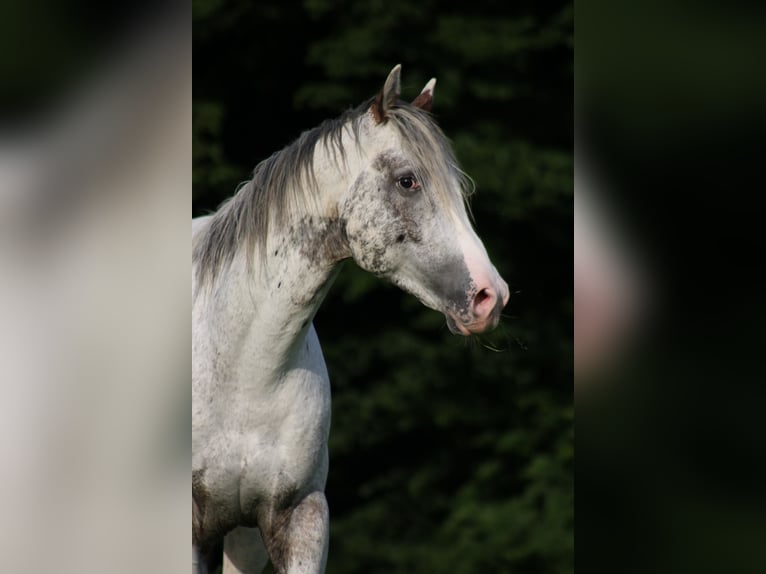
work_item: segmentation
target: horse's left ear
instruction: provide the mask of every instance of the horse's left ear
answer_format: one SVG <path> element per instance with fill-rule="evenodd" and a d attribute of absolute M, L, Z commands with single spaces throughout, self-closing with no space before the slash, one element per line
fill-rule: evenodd
<path fill-rule="evenodd" d="M 420 108 L 426 111 L 430 112 L 432 107 L 433 99 L 433 94 L 436 82 L 436 78 L 431 78 L 418 96 L 413 100 L 412 105 Z"/>
<path fill-rule="evenodd" d="M 401 71 L 401 64 L 397 64 L 391 71 L 388 76 L 381 92 L 376 96 L 372 108 L 372 112 L 378 124 L 385 120 L 388 110 L 395 105 L 400 95 L 400 89 L 401 83 L 400 79 Z"/>

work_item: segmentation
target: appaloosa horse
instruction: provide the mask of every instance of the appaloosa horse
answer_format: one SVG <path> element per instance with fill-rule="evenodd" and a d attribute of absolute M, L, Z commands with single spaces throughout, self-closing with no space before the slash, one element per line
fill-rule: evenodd
<path fill-rule="evenodd" d="M 322 353 L 312 321 L 344 259 L 353 258 L 360 267 L 395 284 L 445 315 L 451 332 L 468 336 L 494 327 L 508 298 L 508 287 L 492 265 L 468 218 L 464 200 L 469 187 L 447 140 L 430 115 L 435 80 L 431 80 L 411 104 L 400 100 L 400 66 L 393 68 L 378 96 L 336 119 L 325 122 L 257 166 L 251 180 L 214 214 L 192 221 L 193 363 L 193 560 L 195 572 L 206 572 L 223 557 L 224 571 L 258 573 L 270 558 L 278 573 L 303 574 L 324 572 L 328 547 L 328 509 L 324 493 L 328 467 L 327 443 L 330 426 L 330 385 Z"/>

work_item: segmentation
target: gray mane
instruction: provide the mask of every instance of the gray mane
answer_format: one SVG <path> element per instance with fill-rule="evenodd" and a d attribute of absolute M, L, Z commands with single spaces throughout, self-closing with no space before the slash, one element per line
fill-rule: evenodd
<path fill-rule="evenodd" d="M 314 154 L 317 144 L 328 147 L 338 167 L 345 163 L 346 151 L 342 142 L 343 130 L 348 124 L 358 143 L 361 122 L 374 100 L 369 100 L 362 105 L 301 134 L 298 139 L 257 165 L 250 180 L 239 188 L 235 195 L 224 202 L 195 241 L 192 256 L 193 263 L 197 265 L 197 278 L 200 285 L 213 282 L 221 270 L 230 263 L 243 245 L 247 250 L 247 260 L 252 263 L 256 249 L 264 256 L 264 246 L 270 224 L 283 225 L 291 213 L 301 210 L 307 211 L 312 200 L 319 192 L 313 168 Z M 386 121 L 390 121 L 400 131 L 405 150 L 417 165 L 416 174 L 423 181 L 430 181 L 448 207 L 464 201 L 472 189 L 471 181 L 459 168 L 448 140 L 429 114 L 403 101 L 387 111 Z M 459 193 L 452 195 L 448 179 L 450 175 L 459 181 Z"/>

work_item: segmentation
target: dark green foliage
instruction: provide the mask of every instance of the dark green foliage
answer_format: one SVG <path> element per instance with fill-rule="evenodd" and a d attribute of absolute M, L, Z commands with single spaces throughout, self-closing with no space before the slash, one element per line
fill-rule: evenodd
<path fill-rule="evenodd" d="M 213 210 L 260 161 L 307 129 L 376 93 L 393 64 L 403 64 L 403 95 L 412 99 L 431 76 L 437 77 L 434 111 L 465 169 L 476 181 L 478 192 L 472 203 L 477 229 L 492 258 L 514 293 L 496 332 L 470 341 L 449 334 L 441 315 L 347 263 L 316 319 L 333 385 L 333 421 L 328 499 L 332 510 L 329 573 L 451 572 L 563 573 L 573 571 L 572 242 L 572 6 L 566 3 L 536 2 L 509 5 L 488 0 L 456 2 L 372 0 L 368 2 L 204 0 L 194 1 L 195 90 L 194 129 L 194 213 Z"/>

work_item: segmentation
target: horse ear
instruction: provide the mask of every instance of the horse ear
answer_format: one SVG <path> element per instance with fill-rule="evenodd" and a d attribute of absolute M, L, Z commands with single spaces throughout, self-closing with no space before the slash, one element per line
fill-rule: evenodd
<path fill-rule="evenodd" d="M 413 100 L 412 105 L 420 108 L 428 112 L 431 111 L 433 100 L 433 94 L 436 82 L 436 78 L 431 78 L 417 97 Z"/>
<path fill-rule="evenodd" d="M 382 90 L 376 97 L 372 107 L 372 112 L 378 124 L 385 120 L 387 112 L 392 106 L 396 104 L 400 94 L 400 88 L 401 84 L 400 80 L 401 64 L 397 64 L 390 72 L 386 80 Z"/>

